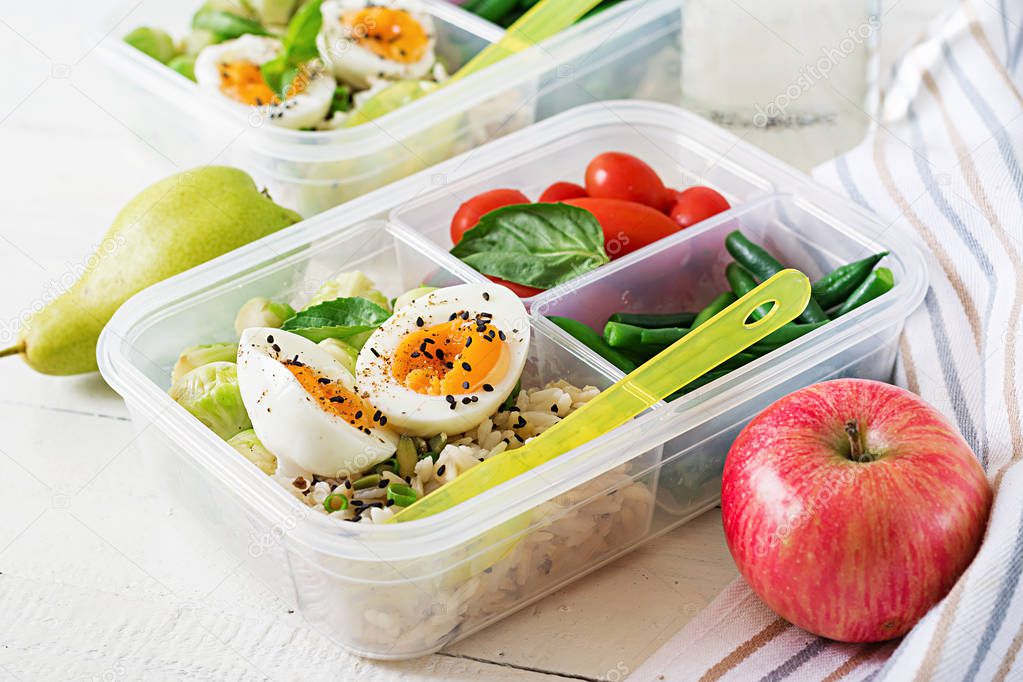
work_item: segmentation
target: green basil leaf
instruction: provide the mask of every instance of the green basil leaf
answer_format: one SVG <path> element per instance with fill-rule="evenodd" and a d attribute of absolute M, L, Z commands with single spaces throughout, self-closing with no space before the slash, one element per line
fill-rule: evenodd
<path fill-rule="evenodd" d="M 596 218 L 587 210 L 559 203 L 519 205 L 501 208 L 484 215 L 476 226 L 466 232 L 451 253 L 481 273 L 524 285 L 547 289 L 567 281 L 609 262 L 604 246 L 603 232 Z"/>
<path fill-rule="evenodd" d="M 290 81 L 285 80 L 285 73 L 290 68 L 285 55 L 282 54 L 272 60 L 263 63 L 260 67 L 261 74 L 268 85 L 274 92 L 281 93 L 286 84 L 290 84 Z"/>
<path fill-rule="evenodd" d="M 270 35 L 259 22 L 228 12 L 212 9 L 205 5 L 192 17 L 192 28 L 205 30 L 215 35 L 219 41 L 224 41 L 234 39 L 246 34 L 261 35 Z"/>
<path fill-rule="evenodd" d="M 364 298 L 352 297 L 336 299 L 318 304 L 300 312 L 284 322 L 281 328 L 300 335 L 317 343 L 327 338 L 346 339 L 372 331 L 390 317 L 390 313 L 380 306 Z"/>
<path fill-rule="evenodd" d="M 310 0 L 299 8 L 290 21 L 283 41 L 284 51 L 292 65 L 308 61 L 319 56 L 316 39 L 322 25 L 322 15 L 320 9 L 323 0 Z"/>

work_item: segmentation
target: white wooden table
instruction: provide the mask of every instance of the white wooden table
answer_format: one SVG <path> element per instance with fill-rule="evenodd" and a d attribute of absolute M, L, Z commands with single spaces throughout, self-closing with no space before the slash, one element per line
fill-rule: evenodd
<path fill-rule="evenodd" d="M 315 630 L 220 548 L 199 517 L 180 507 L 139 464 L 124 403 L 96 376 L 60 379 L 37 376 L 16 359 L 0 360 L 0 679 L 236 679 L 499 680 L 621 680 L 713 598 L 736 575 L 713 511 L 571 586 L 435 656 L 401 663 L 374 663 L 352 657 Z M 145 186 L 177 169 L 173 151 L 155 148 L 112 115 L 95 86 L 104 75 L 90 49 L 96 40 L 86 28 L 115 1 L 34 3 L 1 0 L 0 5 L 0 151 L 0 341 L 5 341 L 21 315 L 52 293 L 54 285 L 91 251 L 120 205 Z M 885 60 L 911 40 L 932 12 L 925 0 L 901 0 L 885 16 Z M 799 165 L 798 144 L 789 159 Z"/>

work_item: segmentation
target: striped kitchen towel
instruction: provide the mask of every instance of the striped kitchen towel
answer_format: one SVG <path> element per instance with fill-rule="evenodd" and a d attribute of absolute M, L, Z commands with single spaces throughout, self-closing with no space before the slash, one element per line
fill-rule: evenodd
<path fill-rule="evenodd" d="M 849 645 L 820 639 L 784 622 L 767 609 L 740 579 L 730 586 L 715 601 L 633 674 L 633 680 L 957 680 L 1023 680 L 1023 463 L 1023 426 L 1020 418 L 1023 366 L 1023 139 L 1023 3 L 1000 0 L 969 0 L 950 9 L 898 63 L 887 83 L 880 118 L 867 140 L 847 155 L 819 169 L 816 176 L 877 213 L 886 225 L 912 236 L 926 253 L 931 285 L 923 305 L 906 323 L 895 380 L 926 398 L 954 421 L 985 467 L 996 496 L 985 540 L 977 558 L 949 594 L 903 640 L 885 644 Z"/>

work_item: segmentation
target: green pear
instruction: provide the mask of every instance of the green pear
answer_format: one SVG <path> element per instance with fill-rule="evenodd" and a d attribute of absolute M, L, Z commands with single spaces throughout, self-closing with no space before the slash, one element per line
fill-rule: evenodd
<path fill-rule="evenodd" d="M 302 220 L 298 214 L 276 204 L 259 190 L 249 175 L 235 168 L 208 166 L 171 176 L 143 190 L 122 209 L 97 250 L 85 261 L 83 274 L 70 288 L 25 322 L 16 347 L 0 352 L 0 356 L 21 354 L 32 368 L 44 374 L 69 375 L 97 370 L 96 347 L 99 334 L 112 315 L 128 298 L 147 287 Z"/>

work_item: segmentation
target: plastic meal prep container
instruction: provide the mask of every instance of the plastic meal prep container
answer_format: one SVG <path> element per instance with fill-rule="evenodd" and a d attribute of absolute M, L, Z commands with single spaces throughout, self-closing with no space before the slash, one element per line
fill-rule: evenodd
<path fill-rule="evenodd" d="M 840 376 L 890 379 L 902 323 L 922 299 L 926 286 L 919 250 L 866 213 L 722 131 L 699 128 L 680 110 L 654 104 L 614 103 L 571 111 L 536 127 L 535 135 L 570 156 L 577 153 L 567 140 L 581 141 L 575 168 L 592 150 L 591 127 L 619 142 L 630 128 L 648 131 L 658 122 L 661 138 L 682 161 L 704 162 L 702 146 L 721 157 L 714 170 L 681 164 L 678 177 L 714 177 L 717 185 L 747 199 L 732 209 L 536 297 L 530 311 L 533 338 L 523 386 L 534 386 L 557 379 L 604 388 L 623 375 L 546 319 L 547 314 L 569 315 L 599 328 L 607 314 L 621 310 L 644 312 L 699 307 L 724 289 L 724 235 L 737 228 L 813 278 L 837 264 L 885 249 L 897 283 L 891 292 L 787 346 L 669 404 L 662 403 L 618 429 L 432 518 L 401 524 L 372 525 L 338 522 L 301 503 L 167 397 L 170 370 L 182 347 L 231 338 L 234 314 L 245 300 L 258 295 L 301 299 L 340 271 L 361 269 L 391 296 L 425 281 L 440 284 L 483 279 L 408 226 L 386 218 L 407 211 L 440 172 L 456 187 L 504 171 L 526 174 L 515 164 L 539 158 L 526 150 L 518 160 L 503 155 L 522 140 L 505 138 L 246 247 L 144 291 L 121 307 L 100 338 L 99 361 L 104 378 L 124 397 L 133 416 L 142 453 L 157 469 L 158 480 L 179 491 L 183 504 L 216 526 L 223 541 L 280 594 L 291 593 L 308 622 L 349 650 L 373 658 L 408 658 L 435 651 L 501 618 L 716 505 L 723 459 L 739 428 L 774 399 L 809 383 Z"/>
<path fill-rule="evenodd" d="M 680 102 L 680 57 L 681 11 L 676 0 L 629 1 L 564 31 L 538 48 L 530 49 L 360 127 L 322 132 L 294 131 L 272 126 L 198 87 L 189 80 L 123 42 L 123 36 L 138 25 L 160 26 L 180 38 L 199 3 L 154 0 L 124 8 L 103 26 L 100 48 L 106 62 L 125 76 L 102 85 L 117 89 L 106 105 L 145 140 L 184 165 L 215 162 L 238 166 L 251 174 L 279 202 L 308 217 L 568 108 L 601 99 L 640 98 Z M 442 0 L 421 0 L 436 19 L 439 56 L 454 71 L 479 50 L 504 35 L 499 27 Z"/>

